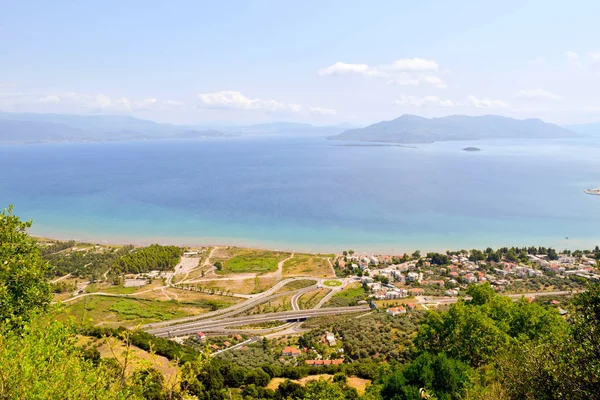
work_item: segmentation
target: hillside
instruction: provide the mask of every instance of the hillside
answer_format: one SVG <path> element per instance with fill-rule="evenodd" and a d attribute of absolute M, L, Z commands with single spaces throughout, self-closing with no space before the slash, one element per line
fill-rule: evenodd
<path fill-rule="evenodd" d="M 107 115 L 92 115 L 86 116 L 80 115 L 58 114 L 8 113 L 0 112 L 0 143 L 28 143 L 51 142 L 81 141 L 131 140 L 165 138 L 192 138 L 233 136 L 231 134 L 218 131 L 159 123 L 127 116 Z"/>
<path fill-rule="evenodd" d="M 539 119 L 533 119 L 519 120 L 506 117 L 491 115 L 474 117 L 457 115 L 430 119 L 406 114 L 393 120 L 376 123 L 361 129 L 350 129 L 338 135 L 330 136 L 329 139 L 359 141 L 409 143 L 424 143 L 440 141 L 522 138 L 561 138 L 576 137 L 581 135 L 554 124 L 546 123 Z"/>

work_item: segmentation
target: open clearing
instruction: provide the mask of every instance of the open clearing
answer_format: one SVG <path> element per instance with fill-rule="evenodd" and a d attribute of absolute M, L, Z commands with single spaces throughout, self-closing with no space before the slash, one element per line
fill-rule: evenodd
<path fill-rule="evenodd" d="M 283 293 L 300 289 L 315 285 L 317 282 L 316 280 L 308 279 L 301 279 L 299 280 L 295 280 L 286 284 L 279 289 L 276 293 Z"/>
<path fill-rule="evenodd" d="M 172 288 L 164 289 L 164 292 L 156 290 L 140 294 L 135 298 L 141 298 L 153 300 L 166 300 L 165 295 L 177 301 L 191 304 L 195 304 L 206 309 L 208 304 L 215 303 L 220 303 L 219 308 L 228 307 L 241 301 L 242 299 L 230 296 L 223 296 L 215 294 L 205 293 L 194 291 Z"/>
<path fill-rule="evenodd" d="M 274 286 L 280 280 L 276 277 L 264 277 L 258 276 L 254 278 L 238 279 L 226 279 L 228 278 L 195 282 L 196 285 L 205 288 L 211 288 L 217 290 L 218 292 L 225 291 L 223 292 L 231 291 L 232 293 L 243 294 L 255 294 L 260 293 Z"/>
<path fill-rule="evenodd" d="M 165 357 L 149 353 L 135 346 L 131 346 L 129 349 L 131 353 L 129 356 L 128 365 L 126 371 L 129 375 L 136 369 L 152 367 L 161 372 L 167 382 L 171 382 L 177 378 L 177 367 Z M 112 337 L 100 339 L 93 337 L 79 336 L 78 346 L 87 347 L 97 347 L 102 358 L 115 358 L 122 364 L 125 358 L 125 353 L 128 349 L 122 341 Z"/>
<path fill-rule="evenodd" d="M 78 323 L 86 324 L 92 321 L 96 325 L 114 327 L 121 326 L 134 327 L 138 325 L 196 315 L 207 312 L 210 307 L 202 308 L 195 304 L 187 303 L 180 303 L 176 301 L 162 301 L 137 299 L 118 297 L 96 296 L 87 296 L 66 305 L 66 308 Z M 64 318 L 69 317 L 64 314 Z"/>
<path fill-rule="evenodd" d="M 292 276 L 309 276 L 322 278 L 335 277 L 327 259 L 322 257 L 310 254 L 295 254 L 292 258 L 286 261 L 283 266 L 283 275 L 287 277 Z"/>
<path fill-rule="evenodd" d="M 347 383 L 348 386 L 356 389 L 360 395 L 364 394 L 366 387 L 370 382 L 370 380 L 363 379 L 356 377 L 349 377 Z M 320 374 L 318 375 L 310 375 L 301 379 L 292 381 L 300 384 L 303 386 L 308 382 L 320 379 L 332 380 L 334 375 L 328 374 Z M 274 390 L 277 390 L 280 384 L 286 380 L 285 378 L 273 378 L 268 385 L 267 388 Z"/>
<path fill-rule="evenodd" d="M 311 291 L 304 294 L 298 299 L 298 304 L 300 307 L 300 309 L 311 309 L 315 307 L 331 290 L 324 288 Z"/>
<path fill-rule="evenodd" d="M 276 271 L 278 262 L 290 256 L 291 253 L 289 253 L 265 250 L 234 248 L 226 250 L 230 253 L 231 257 L 222 262 L 223 268 L 221 271 L 217 271 L 218 274 L 247 273 L 255 273 L 259 274 Z"/>

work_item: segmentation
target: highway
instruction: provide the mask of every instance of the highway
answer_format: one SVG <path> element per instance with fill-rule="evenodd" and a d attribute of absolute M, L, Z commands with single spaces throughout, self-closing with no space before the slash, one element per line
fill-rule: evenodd
<path fill-rule="evenodd" d="M 161 337 L 187 336 L 199 331 L 208 332 L 217 330 L 219 331 L 231 326 L 249 325 L 272 321 L 294 321 L 326 315 L 337 315 L 351 313 L 365 312 L 371 309 L 367 306 L 357 306 L 353 307 L 341 307 L 320 309 L 287 311 L 283 312 L 262 314 L 247 316 L 196 321 L 174 326 L 163 327 L 147 330 L 148 333 Z"/>
<path fill-rule="evenodd" d="M 284 296 L 292 294 L 302 294 L 317 288 L 316 279 L 314 285 L 304 288 L 291 291 L 273 294 L 288 283 L 298 280 L 311 279 L 304 277 L 291 278 L 281 281 L 269 289 L 247 300 L 224 309 L 213 311 L 196 316 L 170 320 L 145 325 L 140 328 L 146 330 L 199 320 L 203 320 L 226 317 L 232 315 L 241 313 L 258 305 L 275 299 Z"/>

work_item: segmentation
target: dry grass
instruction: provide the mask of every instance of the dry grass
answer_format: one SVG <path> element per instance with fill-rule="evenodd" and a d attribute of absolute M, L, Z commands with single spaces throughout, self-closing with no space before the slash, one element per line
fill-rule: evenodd
<path fill-rule="evenodd" d="M 209 311 L 209 305 L 205 308 L 189 303 L 181 303 L 174 301 L 157 301 L 124 297 L 90 296 L 86 296 L 72 302 L 67 303 L 65 307 L 68 313 L 60 315 L 59 319 L 68 319 L 71 315 L 78 323 L 116 327 L 120 326 L 133 327 L 143 324 L 196 315 Z"/>
<path fill-rule="evenodd" d="M 269 313 L 274 312 L 288 311 L 292 310 L 291 299 L 293 295 L 283 296 L 268 302 L 260 304 L 243 313 L 248 315 Z"/>
<path fill-rule="evenodd" d="M 347 386 L 354 388 L 358 391 L 359 395 L 364 394 L 366 387 L 371 381 L 369 380 L 363 379 L 356 377 L 349 377 L 347 382 Z M 306 377 L 299 380 L 292 380 L 293 382 L 301 384 L 303 386 L 308 382 L 320 379 L 332 380 L 333 375 L 329 374 L 320 374 L 318 375 L 310 375 Z M 281 378 L 273 378 L 266 387 L 273 390 L 277 390 L 280 384 L 287 379 Z"/>
<path fill-rule="evenodd" d="M 284 263 L 282 272 L 284 276 L 310 276 L 322 278 L 335 277 L 335 276 L 326 258 L 323 258 L 315 255 L 307 254 L 295 254 L 294 257 Z"/>
<path fill-rule="evenodd" d="M 135 346 L 131 346 L 128 358 L 128 366 L 126 371 L 129 375 L 136 369 L 152 367 L 161 372 L 167 382 L 171 382 L 177 378 L 177 367 L 166 358 L 158 355 L 152 354 Z M 126 352 L 127 348 L 122 341 L 112 337 L 100 339 L 83 336 L 79 336 L 79 346 L 92 346 L 97 348 L 102 358 L 116 358 L 122 365 L 125 360 Z"/>
<path fill-rule="evenodd" d="M 311 309 L 315 307 L 320 301 L 322 299 L 331 291 L 326 288 L 322 288 L 315 290 L 311 291 L 304 294 L 298 299 L 298 304 L 301 309 Z"/>
<path fill-rule="evenodd" d="M 219 295 L 186 290 L 173 288 L 165 288 L 164 293 L 160 290 L 155 290 L 135 296 L 136 298 L 140 298 L 156 300 L 170 300 L 165 297 L 165 293 L 170 298 L 182 302 L 191 303 L 199 301 L 211 301 L 226 302 L 232 304 L 239 303 L 242 299 L 230 296 L 223 296 Z"/>

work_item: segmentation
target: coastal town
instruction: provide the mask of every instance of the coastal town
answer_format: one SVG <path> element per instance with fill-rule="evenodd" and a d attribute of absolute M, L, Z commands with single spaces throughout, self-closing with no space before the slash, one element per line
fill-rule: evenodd
<path fill-rule="evenodd" d="M 377 300 L 393 300 L 419 296 L 438 297 L 442 296 L 455 297 L 464 292 L 469 285 L 487 282 L 498 292 L 515 293 L 538 292 L 548 290 L 569 290 L 576 289 L 587 281 L 600 281 L 596 260 L 592 252 L 568 251 L 558 254 L 551 249 L 528 248 L 517 257 L 516 252 L 507 250 L 504 256 L 499 252 L 462 251 L 448 254 L 430 253 L 423 258 L 417 251 L 411 256 L 370 255 L 344 254 L 337 260 L 340 270 L 355 274 L 370 293 L 370 298 Z"/>

